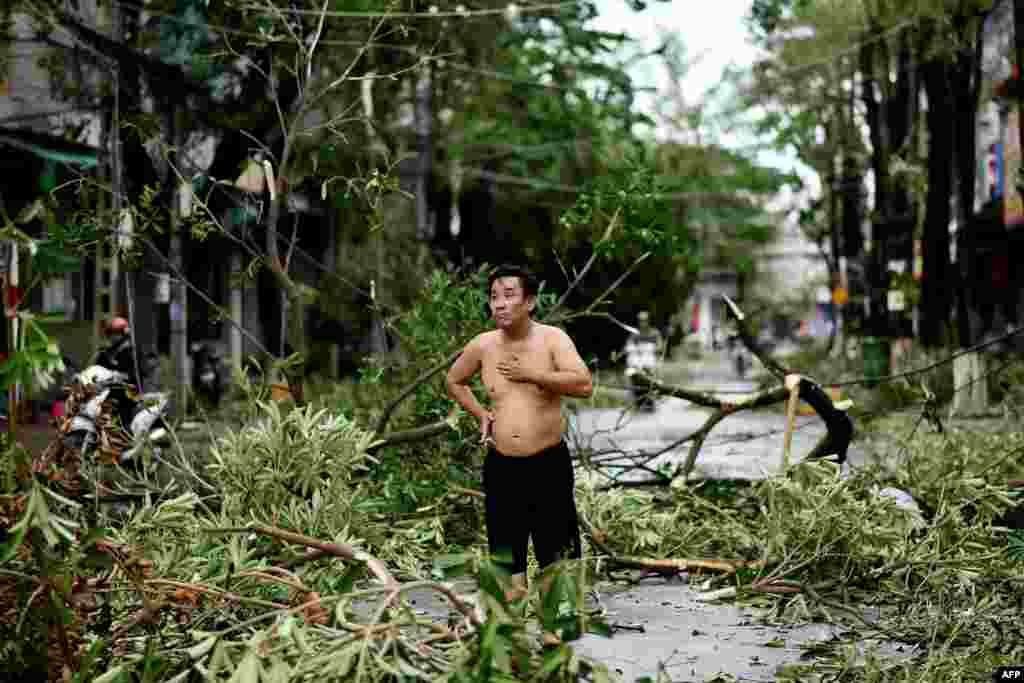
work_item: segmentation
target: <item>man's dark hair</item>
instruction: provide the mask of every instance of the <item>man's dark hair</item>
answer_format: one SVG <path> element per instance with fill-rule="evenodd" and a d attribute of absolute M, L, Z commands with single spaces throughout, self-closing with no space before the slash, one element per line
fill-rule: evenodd
<path fill-rule="evenodd" d="M 539 286 L 536 278 L 528 268 L 522 266 L 510 264 L 504 264 L 495 268 L 489 276 L 487 293 L 489 295 L 495 281 L 500 278 L 509 277 L 519 277 L 525 297 L 537 295 Z"/>

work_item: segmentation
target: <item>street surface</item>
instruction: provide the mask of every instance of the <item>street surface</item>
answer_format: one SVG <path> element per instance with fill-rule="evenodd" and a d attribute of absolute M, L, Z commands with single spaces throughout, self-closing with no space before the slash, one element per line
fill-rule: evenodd
<path fill-rule="evenodd" d="M 574 438 L 582 445 L 588 445 L 595 451 L 594 462 L 622 464 L 630 462 L 615 453 L 652 453 L 665 452 L 647 464 L 650 468 L 683 463 L 689 451 L 689 443 L 672 446 L 700 428 L 713 411 L 676 398 L 658 399 L 654 413 L 619 408 L 581 411 L 573 421 Z M 692 477 L 726 479 L 759 479 L 777 473 L 781 464 L 785 421 L 783 404 L 758 411 L 743 411 L 727 417 L 712 429 L 700 452 Z M 687 388 L 707 391 L 727 400 L 739 400 L 756 390 L 754 383 L 737 378 L 724 354 L 709 354 L 700 362 L 684 363 L 689 379 L 679 384 Z M 792 462 L 801 459 L 826 432 L 818 416 L 797 416 L 791 450 Z M 863 458 L 856 448 L 852 448 L 848 458 L 855 464 Z M 637 479 L 651 476 L 642 471 L 631 473 L 628 478 Z"/>
<path fill-rule="evenodd" d="M 825 624 L 787 626 L 756 623 L 757 612 L 728 603 L 701 602 L 699 593 L 682 580 L 650 579 L 626 590 L 608 583 L 597 585 L 608 623 L 623 626 L 610 638 L 588 635 L 573 644 L 576 651 L 604 663 L 629 683 L 644 675 L 655 679 L 662 665 L 671 681 L 702 681 L 719 673 L 730 674 L 740 681 L 773 681 L 779 665 L 799 662 L 803 646 L 840 636 L 842 628 Z M 715 427 L 702 449 L 693 475 L 711 478 L 757 479 L 778 473 L 783 452 L 784 408 L 780 407 L 731 415 Z M 653 414 L 612 409 L 581 411 L 574 424 L 580 443 L 588 443 L 598 451 L 659 452 L 699 428 L 712 411 L 673 398 L 660 399 Z M 714 355 L 688 367 L 689 380 L 679 383 L 688 388 L 707 390 L 733 400 L 755 389 L 753 383 L 737 379 L 725 355 Z M 794 462 L 802 458 L 826 431 L 817 417 L 797 417 L 791 453 Z M 688 443 L 664 452 L 647 466 L 680 464 L 687 457 Z M 851 447 L 850 461 L 862 461 L 862 455 Z M 881 650 L 887 655 L 897 654 L 891 645 Z M 630 476 L 640 478 L 651 476 L 641 471 Z"/>

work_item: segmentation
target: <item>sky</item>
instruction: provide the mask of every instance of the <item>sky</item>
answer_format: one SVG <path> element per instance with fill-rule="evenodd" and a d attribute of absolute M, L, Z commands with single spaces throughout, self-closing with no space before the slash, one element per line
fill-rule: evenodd
<path fill-rule="evenodd" d="M 667 2 L 649 0 L 646 8 L 639 12 L 634 11 L 625 0 L 595 0 L 600 15 L 593 22 L 594 28 L 612 32 L 624 32 L 635 38 L 638 50 L 653 50 L 660 44 L 662 32 L 674 32 L 685 46 L 688 58 L 699 58 L 687 73 L 683 86 L 684 97 L 689 101 L 699 101 L 702 95 L 721 80 L 723 71 L 727 66 L 749 67 L 762 52 L 750 42 L 744 19 L 751 7 L 753 0 L 671 0 Z M 637 85 L 657 87 L 663 93 L 667 88 L 668 74 L 655 58 L 636 63 L 630 72 Z M 793 156 L 764 150 L 756 156 L 761 163 L 787 171 L 796 171 L 814 186 L 816 179 Z M 733 134 L 724 134 L 717 142 L 729 148 L 744 147 L 754 143 L 753 139 Z M 645 94 L 637 99 L 639 107 L 653 115 L 652 98 L 659 94 Z M 787 192 L 780 200 L 786 204 L 791 199 Z"/>
<path fill-rule="evenodd" d="M 597 0 L 599 15 L 593 23 L 595 28 L 612 32 L 624 32 L 634 37 L 640 49 L 651 50 L 660 45 L 660 32 L 667 31 L 677 34 L 686 47 L 688 56 L 700 58 L 688 73 L 685 84 L 687 98 L 695 98 L 712 86 L 720 79 L 723 69 L 731 63 L 741 66 L 751 65 L 759 51 L 747 40 L 747 33 L 743 20 L 752 5 L 751 0 L 649 0 L 646 8 L 639 12 L 632 10 L 625 0 Z M 655 58 L 636 65 L 632 74 L 639 84 L 665 86 L 668 77 Z"/>

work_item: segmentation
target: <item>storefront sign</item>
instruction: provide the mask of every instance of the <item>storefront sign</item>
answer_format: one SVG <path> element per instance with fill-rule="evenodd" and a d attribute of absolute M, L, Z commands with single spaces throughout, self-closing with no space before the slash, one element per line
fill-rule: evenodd
<path fill-rule="evenodd" d="M 894 312 L 904 311 L 906 308 L 906 298 L 904 292 L 898 289 L 892 289 L 887 292 L 887 307 L 889 311 Z"/>
<path fill-rule="evenodd" d="M 1009 112 L 1007 119 L 1007 124 L 1004 130 L 1003 186 L 1004 194 L 1004 223 L 1008 231 L 1024 227 L 1024 199 L 1019 186 L 1021 182 L 1020 111 L 1014 106 Z"/>
<path fill-rule="evenodd" d="M 170 303 L 170 277 L 168 273 L 157 273 L 156 278 L 154 296 L 155 303 L 162 304 Z"/>

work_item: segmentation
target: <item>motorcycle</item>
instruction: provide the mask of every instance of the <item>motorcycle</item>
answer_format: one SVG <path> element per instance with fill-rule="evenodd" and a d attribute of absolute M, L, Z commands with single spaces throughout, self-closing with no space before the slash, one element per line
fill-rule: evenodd
<path fill-rule="evenodd" d="M 205 342 L 193 342 L 190 346 L 190 351 L 192 363 L 192 384 L 197 395 L 215 408 L 219 405 L 223 392 L 224 383 L 220 356 L 215 347 Z"/>
<path fill-rule="evenodd" d="M 632 403 L 643 412 L 655 412 L 656 408 L 655 397 L 648 389 L 645 383 L 636 378 L 641 373 L 650 374 L 650 369 L 628 368 L 625 373 L 630 386 L 629 392 Z"/>
<path fill-rule="evenodd" d="M 742 379 L 746 377 L 747 370 L 750 364 L 750 361 L 747 350 L 741 346 L 732 350 L 735 371 L 736 375 Z"/>
<path fill-rule="evenodd" d="M 123 466 L 139 467 L 140 457 L 147 443 L 161 444 L 170 436 L 165 418 L 169 399 L 163 392 L 140 393 L 127 374 L 98 365 L 92 365 L 75 376 L 65 404 L 67 420 L 63 436 L 63 448 L 79 451 L 83 457 L 96 456 L 96 451 L 109 455 L 113 461 Z"/>

